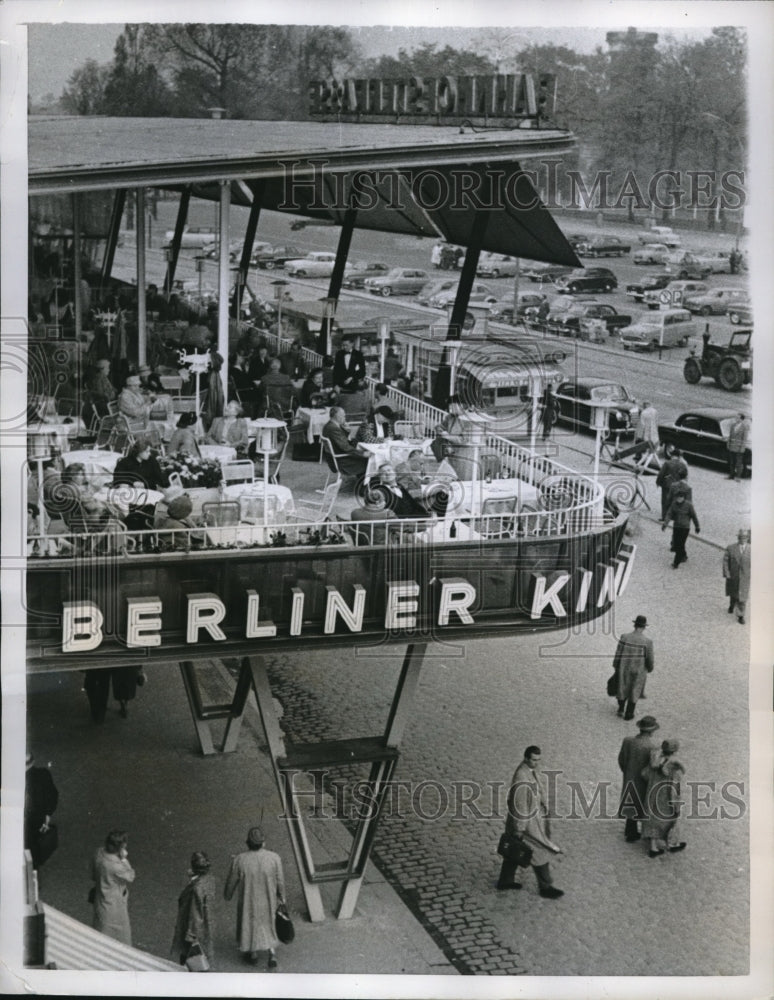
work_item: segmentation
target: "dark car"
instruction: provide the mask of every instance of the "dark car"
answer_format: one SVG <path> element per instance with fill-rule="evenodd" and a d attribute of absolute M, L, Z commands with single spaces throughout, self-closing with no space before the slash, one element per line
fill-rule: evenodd
<path fill-rule="evenodd" d="M 389 271 L 390 267 L 384 263 L 372 262 L 363 262 L 361 263 L 355 263 L 352 270 L 342 282 L 343 287 L 350 289 L 360 289 L 364 287 L 367 278 L 377 277 L 386 275 Z"/>
<path fill-rule="evenodd" d="M 251 264 L 262 269 L 271 270 L 284 265 L 288 260 L 292 260 L 300 258 L 304 256 L 304 250 L 294 246 L 280 246 L 275 248 L 266 250 L 254 250 L 251 259 Z"/>
<path fill-rule="evenodd" d="M 537 262 L 526 265 L 522 270 L 522 274 L 530 279 L 531 281 L 541 283 L 554 282 L 559 278 L 567 275 L 576 269 L 566 265 Z"/>
<path fill-rule="evenodd" d="M 641 281 L 631 283 L 626 285 L 626 295 L 633 298 L 635 301 L 642 302 L 647 291 L 657 291 L 667 287 L 672 279 L 671 275 L 664 272 L 646 275 Z"/>
<path fill-rule="evenodd" d="M 664 447 L 665 454 L 670 455 L 676 446 L 687 456 L 700 461 L 727 466 L 728 462 L 727 442 L 731 426 L 739 414 L 738 410 L 715 408 L 703 408 L 683 413 L 671 424 L 660 424 L 658 428 L 660 442 Z M 751 470 L 752 460 L 751 447 L 745 451 L 744 462 L 745 474 Z"/>
<path fill-rule="evenodd" d="M 631 245 L 626 243 L 618 237 L 614 236 L 600 237 L 589 242 L 579 245 L 576 251 L 579 255 L 584 256 L 596 257 L 601 256 L 623 256 L 629 253 L 631 249 Z"/>
<path fill-rule="evenodd" d="M 555 282 L 559 290 L 572 294 L 583 292 L 612 292 L 618 285 L 618 281 L 615 275 L 610 269 L 602 267 L 593 267 L 575 270 L 566 276 L 558 278 Z"/>
<path fill-rule="evenodd" d="M 577 336 L 582 330 L 583 321 L 594 319 L 598 319 L 604 324 L 608 335 L 617 330 L 631 324 L 632 316 L 619 313 L 614 307 L 605 303 L 587 302 L 589 303 L 580 302 L 557 318 L 556 325 L 559 332 Z"/>
<path fill-rule="evenodd" d="M 561 382 L 554 394 L 557 406 L 557 420 L 584 429 L 594 429 L 594 411 L 591 403 L 597 402 L 614 404 L 607 411 L 607 427 L 612 434 L 625 434 L 633 432 L 639 413 L 639 406 L 625 386 L 597 377 L 585 377 Z"/>

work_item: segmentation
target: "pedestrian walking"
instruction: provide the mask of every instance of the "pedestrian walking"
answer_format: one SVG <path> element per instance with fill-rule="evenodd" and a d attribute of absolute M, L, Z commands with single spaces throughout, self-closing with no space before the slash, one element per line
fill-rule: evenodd
<path fill-rule="evenodd" d="M 677 569 L 681 563 L 688 559 L 685 547 L 690 530 L 691 523 L 693 522 L 697 536 L 700 532 L 700 525 L 692 502 L 688 500 L 684 492 L 677 492 L 669 506 L 662 522 L 662 531 L 665 530 L 670 521 L 673 521 L 673 531 L 671 545 L 671 549 L 674 553 L 672 568 Z"/>
<path fill-rule="evenodd" d="M 655 451 L 659 447 L 658 418 L 657 412 L 650 401 L 644 401 L 642 405 L 642 409 L 640 413 L 635 435 L 635 441 L 642 441 L 648 444 Z"/>
<path fill-rule="evenodd" d="M 545 442 L 550 438 L 552 429 L 557 420 L 557 407 L 552 385 L 548 384 L 545 389 L 542 401 L 542 437 Z"/>
<path fill-rule="evenodd" d="M 216 886 L 214 878 L 210 872 L 211 863 L 207 854 L 202 851 L 197 851 L 192 854 L 188 876 L 188 882 L 178 897 L 178 910 L 171 951 L 172 955 L 177 957 L 181 965 L 185 964 L 193 946 L 198 945 L 211 969 L 214 963 L 214 903 Z"/>
<path fill-rule="evenodd" d="M 654 660 L 653 643 L 644 633 L 648 619 L 643 615 L 638 615 L 633 622 L 635 630 L 620 637 L 614 657 L 613 668 L 618 679 L 617 694 L 618 709 L 616 714 L 626 720 L 633 719 L 637 701 L 643 697 L 647 675 L 654 670 Z"/>
<path fill-rule="evenodd" d="M 24 848 L 30 851 L 34 870 L 38 870 L 50 856 L 58 845 L 57 826 L 51 822 L 58 803 L 58 791 L 48 768 L 35 766 L 33 753 L 28 753 L 26 757 L 24 817 Z"/>
<path fill-rule="evenodd" d="M 119 713 L 123 719 L 128 716 L 128 701 L 133 700 L 136 695 L 137 688 L 145 683 L 146 678 L 142 667 L 126 666 L 111 669 L 93 668 L 85 671 L 84 687 L 89 703 L 91 716 L 94 722 L 103 723 L 105 718 L 112 680 L 113 696 L 119 704 Z"/>
<path fill-rule="evenodd" d="M 264 848 L 265 837 L 262 828 L 254 827 L 249 830 L 246 841 L 248 850 L 233 857 L 224 890 L 224 898 L 229 901 L 238 889 L 236 935 L 239 948 L 245 961 L 257 966 L 260 951 L 268 950 L 268 969 L 277 968 L 277 960 L 275 950 L 278 943 L 275 928 L 275 916 L 278 899 L 284 899 L 285 888 L 282 864 L 279 855 Z"/>
<path fill-rule="evenodd" d="M 107 835 L 104 847 L 98 848 L 91 865 L 91 875 L 95 884 L 89 896 L 94 907 L 93 924 L 95 929 L 123 943 L 131 945 L 131 929 L 128 908 L 128 886 L 135 881 L 135 872 L 128 860 L 128 834 L 121 830 L 112 830 Z"/>
<path fill-rule="evenodd" d="M 544 898 L 557 899 L 564 895 L 563 891 L 555 888 L 549 862 L 563 852 L 551 839 L 546 780 L 540 769 L 541 751 L 539 747 L 532 745 L 526 748 L 523 761 L 519 764 L 513 776 L 508 796 L 508 807 L 506 821 L 506 834 L 521 839 L 532 851 L 531 864 L 536 876 L 539 893 Z M 500 890 L 521 888 L 521 883 L 515 881 L 517 863 L 504 857 L 497 886 Z"/>
<path fill-rule="evenodd" d="M 653 716 L 643 716 L 637 723 L 639 731 L 635 736 L 625 737 L 619 750 L 618 765 L 622 773 L 622 790 L 617 817 L 625 819 L 624 833 L 626 841 L 630 843 L 637 841 L 642 837 L 637 824 L 646 819 L 645 800 L 647 789 L 647 777 L 643 775 L 643 769 L 649 764 L 651 752 L 659 746 L 653 734 L 659 729 L 659 724 Z"/>
<path fill-rule="evenodd" d="M 683 471 L 686 478 L 688 474 L 688 468 L 681 456 L 680 450 L 675 448 L 670 457 L 663 462 L 656 478 L 656 484 L 661 490 L 661 518 L 664 519 L 670 503 L 670 487 L 679 480 Z"/>
<path fill-rule="evenodd" d="M 736 609 L 737 619 L 740 624 L 745 624 L 745 614 L 746 604 L 749 597 L 751 554 L 751 532 L 739 529 L 737 543 L 728 546 L 724 551 L 722 567 L 726 594 L 729 598 L 728 613 L 733 614 Z"/>
<path fill-rule="evenodd" d="M 679 820 L 682 803 L 681 794 L 681 782 L 685 773 L 684 766 L 673 756 L 679 751 L 679 742 L 675 740 L 664 740 L 659 748 L 651 751 L 649 760 L 641 773 L 647 784 L 644 803 L 646 814 L 641 833 L 650 840 L 649 858 L 654 858 L 664 854 L 666 848 L 671 852 L 683 851 L 688 844 L 680 836 Z"/>
<path fill-rule="evenodd" d="M 688 472 L 687 467 L 678 470 L 677 477 L 669 486 L 667 501 L 667 509 L 678 493 L 682 492 L 688 501 L 692 503 L 692 488 L 688 482 Z"/>
<path fill-rule="evenodd" d="M 748 447 L 751 425 L 744 413 L 740 413 L 738 417 L 730 427 L 727 445 L 729 469 L 728 479 L 740 480 L 744 472 L 745 454 Z"/>

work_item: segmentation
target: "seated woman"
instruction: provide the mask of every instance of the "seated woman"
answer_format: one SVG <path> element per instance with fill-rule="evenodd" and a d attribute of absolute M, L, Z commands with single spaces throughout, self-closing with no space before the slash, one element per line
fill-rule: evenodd
<path fill-rule="evenodd" d="M 125 385 L 120 394 L 118 400 L 119 412 L 125 417 L 132 428 L 143 426 L 147 423 L 151 407 L 150 402 L 142 390 L 140 375 L 132 374 L 126 378 Z"/>
<path fill-rule="evenodd" d="M 354 438 L 355 442 L 372 443 L 393 437 L 393 426 L 391 418 L 394 412 L 387 406 L 381 406 L 374 409 L 371 419 L 364 419 L 360 424 Z"/>
<path fill-rule="evenodd" d="M 439 462 L 449 454 L 453 454 L 455 446 L 461 446 L 467 443 L 467 436 L 465 424 L 460 418 L 464 411 L 459 396 L 450 396 L 448 404 L 448 412 L 436 428 L 436 436 L 431 446 L 432 453 Z"/>
<path fill-rule="evenodd" d="M 89 533 L 107 530 L 110 514 L 107 506 L 96 499 L 87 479 L 85 466 L 81 463 L 72 463 L 63 470 L 59 484 L 54 491 L 53 504 L 69 529 L 74 533 Z"/>
<path fill-rule="evenodd" d="M 160 490 L 167 484 L 166 477 L 151 449 L 149 442 L 144 438 L 139 438 L 130 448 L 128 454 L 117 462 L 113 476 L 113 487 L 127 486 Z M 154 504 L 148 503 L 130 504 L 125 522 L 128 529 L 132 531 L 146 531 L 153 527 Z M 149 544 L 151 540 L 146 536 L 146 540 Z"/>
<path fill-rule="evenodd" d="M 197 414 L 190 412 L 184 412 L 179 417 L 176 428 L 173 432 L 167 446 L 167 453 L 171 455 L 179 453 L 200 457 L 200 452 L 194 429 L 197 422 Z"/>
<path fill-rule="evenodd" d="M 395 468 L 392 464 L 386 463 L 379 467 L 377 475 L 373 478 L 365 489 L 365 508 L 390 510 L 399 518 L 428 518 L 430 514 L 427 508 L 410 494 L 408 490 L 398 484 Z"/>
<path fill-rule="evenodd" d="M 235 399 L 226 404 L 223 417 L 214 417 L 205 440 L 208 444 L 223 445 L 235 448 L 238 457 L 246 456 L 249 443 L 249 432 L 247 420 L 242 417 L 242 407 Z"/>
<path fill-rule="evenodd" d="M 166 537 L 161 536 L 161 542 L 162 548 L 184 549 L 191 547 L 201 547 L 204 541 L 202 533 L 185 530 L 200 527 L 192 516 L 193 505 L 190 497 L 184 493 L 169 502 L 167 515 L 155 526 L 162 531 L 174 531 L 175 533 Z"/>

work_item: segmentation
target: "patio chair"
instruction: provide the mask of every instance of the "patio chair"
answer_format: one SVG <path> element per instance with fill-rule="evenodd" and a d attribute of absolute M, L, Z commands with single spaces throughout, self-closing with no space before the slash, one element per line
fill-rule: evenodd
<path fill-rule="evenodd" d="M 475 530 L 486 539 L 513 538 L 515 530 L 515 515 L 519 499 L 515 496 L 497 498 L 488 498 L 483 501 L 481 512 L 482 518 L 475 524 Z"/>
<path fill-rule="evenodd" d="M 341 487 L 341 479 L 335 479 L 323 489 L 320 502 L 300 501 L 295 501 L 295 511 L 288 516 L 288 523 L 299 523 L 313 525 L 318 525 L 327 521 L 330 517 Z"/>
<path fill-rule="evenodd" d="M 240 521 L 240 503 L 236 501 L 209 501 L 202 504 L 202 514 L 205 524 L 214 527 L 226 527 L 238 525 Z"/>
<path fill-rule="evenodd" d="M 255 471 L 253 463 L 247 459 L 242 461 L 230 462 L 224 464 L 222 468 L 222 477 L 225 486 L 231 483 L 251 483 L 255 481 Z"/>
<path fill-rule="evenodd" d="M 407 420 L 396 420 L 394 424 L 394 431 L 395 435 L 405 438 L 420 439 L 424 437 L 423 428 L 420 422 Z"/>
<path fill-rule="evenodd" d="M 269 481 L 275 485 L 279 485 L 279 473 L 285 457 L 290 439 L 290 432 L 286 429 L 284 432 L 284 439 L 282 443 L 280 451 L 275 455 L 269 457 Z"/>

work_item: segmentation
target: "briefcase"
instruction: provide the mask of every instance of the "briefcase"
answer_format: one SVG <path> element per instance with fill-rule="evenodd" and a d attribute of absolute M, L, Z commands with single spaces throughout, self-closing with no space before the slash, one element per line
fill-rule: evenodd
<path fill-rule="evenodd" d="M 532 849 L 528 846 L 520 839 L 507 833 L 503 833 L 500 838 L 498 845 L 497 852 L 500 856 L 507 860 L 515 862 L 518 867 L 525 867 L 530 863 L 532 856 Z"/>

